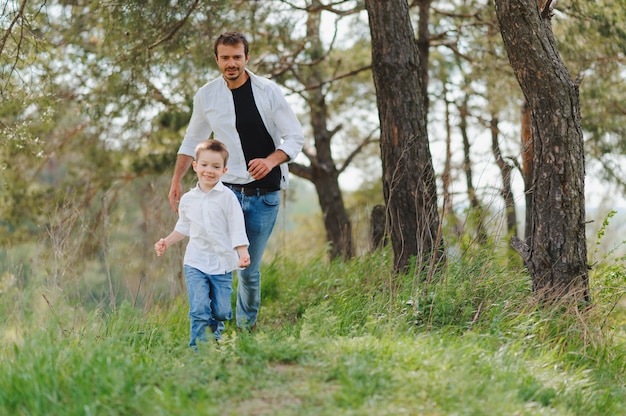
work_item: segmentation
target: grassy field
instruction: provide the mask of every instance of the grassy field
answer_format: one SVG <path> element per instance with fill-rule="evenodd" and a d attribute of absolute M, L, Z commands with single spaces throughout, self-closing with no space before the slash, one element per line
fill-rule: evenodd
<path fill-rule="evenodd" d="M 263 302 L 259 331 L 253 335 L 238 333 L 229 322 L 223 343 L 202 345 L 197 353 L 187 347 L 188 334 L 187 302 L 183 295 L 142 310 L 125 301 L 115 308 L 88 309 L 42 287 L 17 287 L 5 283 L 0 294 L 0 312 L 6 317 L 1 325 L 0 415 L 494 415 L 618 415 L 626 413 L 626 315 L 623 300 L 626 277 L 623 259 L 596 265 L 591 278 L 594 305 L 585 311 L 567 307 L 538 308 L 531 295 L 529 277 L 507 264 L 490 249 L 450 260 L 426 285 L 424 275 L 394 276 L 389 270 L 390 252 L 379 252 L 343 264 L 314 260 L 301 264 L 278 258 L 263 269 Z"/>

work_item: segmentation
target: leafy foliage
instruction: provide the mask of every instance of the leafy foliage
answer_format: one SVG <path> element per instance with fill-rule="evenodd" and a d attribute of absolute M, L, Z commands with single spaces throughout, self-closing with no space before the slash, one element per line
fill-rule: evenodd
<path fill-rule="evenodd" d="M 626 53 L 626 33 L 623 29 L 626 16 L 624 1 L 603 2 L 570 1 L 559 5 L 553 24 L 561 51 L 570 71 L 580 82 L 580 90 L 583 113 L 582 122 L 587 136 L 586 147 L 591 156 L 601 161 L 603 168 L 603 176 L 624 186 L 620 164 L 615 162 L 615 153 L 624 154 L 624 118 L 626 114 L 622 98 L 626 92 L 623 81 L 624 65 Z"/>

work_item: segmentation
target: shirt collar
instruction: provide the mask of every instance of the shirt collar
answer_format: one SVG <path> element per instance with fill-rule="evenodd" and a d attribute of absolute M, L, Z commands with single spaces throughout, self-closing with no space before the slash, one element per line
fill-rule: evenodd
<path fill-rule="evenodd" d="M 205 193 L 200 187 L 199 182 L 198 184 L 197 182 L 195 187 L 191 189 L 192 192 L 197 193 L 202 195 L 204 194 L 208 194 L 214 191 L 219 192 L 223 192 L 226 188 L 226 187 L 222 182 L 221 180 L 216 183 L 216 184 L 209 192 Z"/>

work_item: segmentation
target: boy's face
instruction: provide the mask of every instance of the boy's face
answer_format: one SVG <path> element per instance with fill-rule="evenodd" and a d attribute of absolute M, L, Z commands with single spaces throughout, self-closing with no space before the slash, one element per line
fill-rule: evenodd
<path fill-rule="evenodd" d="M 219 152 L 208 150 L 201 150 L 196 160 L 192 164 L 194 170 L 197 174 L 198 179 L 201 189 L 205 192 L 213 188 L 224 174 L 226 173 L 227 169 L 224 164 L 224 160 L 222 156 Z"/>

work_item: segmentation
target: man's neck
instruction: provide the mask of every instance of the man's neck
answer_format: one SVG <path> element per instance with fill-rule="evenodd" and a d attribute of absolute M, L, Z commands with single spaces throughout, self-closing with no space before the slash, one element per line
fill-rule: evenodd
<path fill-rule="evenodd" d="M 226 82 L 229 89 L 236 89 L 244 85 L 249 78 L 247 71 L 244 71 L 237 79 L 233 80 L 231 80 L 224 78 Z"/>

